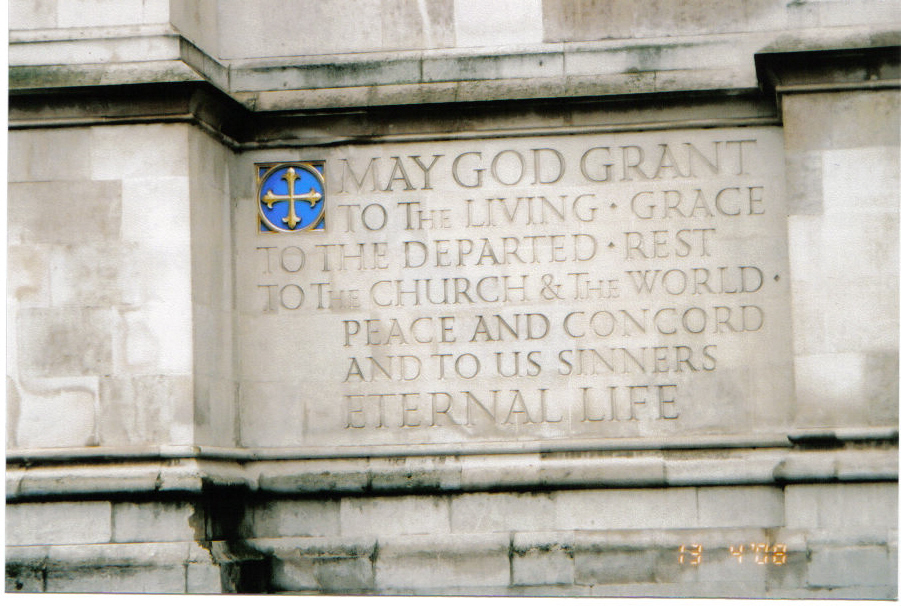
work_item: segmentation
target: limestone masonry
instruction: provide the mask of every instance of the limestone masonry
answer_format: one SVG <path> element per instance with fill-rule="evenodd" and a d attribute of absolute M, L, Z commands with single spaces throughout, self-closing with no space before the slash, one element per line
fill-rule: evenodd
<path fill-rule="evenodd" d="M 440 595 L 897 598 L 899 88 L 901 84 L 901 10 L 895 2 L 871 0 L 644 1 L 476 0 L 195 1 L 17 0 L 10 3 L 7 336 L 6 590 L 11 592 L 266 593 Z"/>

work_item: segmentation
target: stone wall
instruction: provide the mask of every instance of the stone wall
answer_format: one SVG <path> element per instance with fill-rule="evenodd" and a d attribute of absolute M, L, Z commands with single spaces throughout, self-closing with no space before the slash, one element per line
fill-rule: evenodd
<path fill-rule="evenodd" d="M 622 478 L 619 487 L 578 487 L 612 482 L 609 468 L 596 474 L 598 482 L 579 481 L 564 489 L 503 487 L 497 472 L 481 472 L 486 492 L 471 486 L 449 491 L 413 485 L 426 475 L 395 459 L 372 463 L 382 471 L 406 471 L 406 481 L 394 482 L 406 495 L 341 482 L 341 474 L 334 474 L 329 488 L 308 477 L 278 481 L 260 472 L 258 493 L 230 493 L 230 503 L 164 497 L 176 485 L 171 476 L 151 503 L 122 496 L 111 500 L 23 502 L 7 506 L 7 591 L 41 592 L 217 593 L 221 591 L 352 594 L 451 595 L 845 598 L 890 599 L 896 594 L 897 546 L 897 486 L 895 482 L 787 483 L 783 477 L 776 484 L 704 485 L 686 477 L 683 485 L 635 487 L 636 478 Z M 533 457 L 509 456 L 498 462 L 512 470 L 549 466 Z M 848 479 L 865 470 L 849 458 L 833 465 Z M 761 468 L 761 460 L 748 452 L 732 454 L 737 464 Z M 780 461 L 783 466 L 817 467 L 794 458 Z M 436 461 L 431 469 L 431 478 L 448 471 Z M 38 479 L 30 477 L 32 496 L 38 492 Z M 476 470 L 478 460 L 456 460 Z M 635 469 L 634 456 L 618 462 Z M 698 464 L 715 465 L 715 457 Z M 128 481 L 118 477 L 119 491 Z M 215 478 L 215 468 L 203 470 Z"/>
<path fill-rule="evenodd" d="M 359 594 L 896 598 L 897 587 L 899 9 L 881 1 L 605 2 L 426 0 L 411 2 L 350 0 L 314 6 L 306 2 L 49 0 L 11 3 L 8 197 L 6 591 L 187 593 L 268 592 Z M 469 430 L 349 434 L 332 412 L 343 405 L 338 387 L 328 383 L 336 345 L 327 339 L 299 349 L 303 322 L 334 323 L 341 310 L 269 314 L 259 296 L 260 250 L 268 241 L 258 226 L 257 164 L 348 158 L 426 157 L 427 145 L 446 153 L 519 146 L 526 150 L 647 141 L 650 148 L 680 133 L 712 140 L 747 132 L 766 144 L 762 165 L 778 216 L 763 235 L 729 231 L 735 252 L 780 268 L 767 284 L 768 342 L 744 340 L 748 365 L 724 370 L 677 427 L 660 418 L 597 433 L 519 426 L 492 434 Z M 345 203 L 392 202 L 388 187 L 341 199 Z M 435 202 L 452 199 L 434 172 Z M 300 37 L 290 26 L 314 22 Z"/>
<path fill-rule="evenodd" d="M 107 126 L 11 132 L 9 142 L 9 226 L 10 263 L 22 258 L 29 271 L 10 272 L 8 292 L 15 302 L 7 306 L 9 331 L 7 433 L 9 448 L 40 448 L 115 445 L 186 445 L 194 442 L 192 393 L 193 371 L 189 211 L 182 202 L 189 196 L 188 128 L 177 123 L 135 126 Z"/>
<path fill-rule="evenodd" d="M 864 425 L 876 422 L 897 423 L 898 336 L 894 321 L 898 307 L 898 264 L 873 264 L 872 258 L 898 258 L 898 132 L 897 95 L 892 91 L 875 91 L 863 93 L 828 92 L 787 94 L 783 99 L 789 184 L 793 184 L 789 225 L 791 245 L 802 254 L 793 255 L 793 316 L 795 324 L 795 374 L 799 415 L 812 426 L 847 422 Z M 827 125 L 820 129 L 799 128 L 812 120 Z M 831 294 L 827 299 L 821 295 L 824 289 Z"/>

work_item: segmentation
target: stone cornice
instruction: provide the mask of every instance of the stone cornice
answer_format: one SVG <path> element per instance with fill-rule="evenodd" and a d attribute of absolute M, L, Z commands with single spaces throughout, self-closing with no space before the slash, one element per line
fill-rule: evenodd
<path fill-rule="evenodd" d="M 801 39 L 784 38 L 763 49 L 755 55 L 757 76 L 761 87 L 768 96 L 775 97 L 778 104 L 784 94 L 887 88 L 898 88 L 901 84 L 901 34 L 893 32 L 870 36 L 865 39 L 850 39 L 839 45 L 828 47 Z"/>
<path fill-rule="evenodd" d="M 841 445 L 829 448 L 781 447 L 639 451 L 585 451 L 452 455 L 448 456 L 428 455 L 397 457 L 377 456 L 319 459 L 242 460 L 196 456 L 179 456 L 153 461 L 128 460 L 83 462 L 76 460 L 49 462 L 39 465 L 15 464 L 15 456 L 7 459 L 6 492 L 8 502 L 55 499 L 127 497 L 202 494 L 212 486 L 260 493 L 296 495 L 431 493 L 490 490 L 546 490 L 566 488 L 599 488 L 734 485 L 776 485 L 817 482 L 898 481 L 897 432 L 894 440 Z"/>
<path fill-rule="evenodd" d="M 510 47 L 367 53 L 221 61 L 197 47 L 172 28 L 161 26 L 10 32 L 10 88 L 11 94 L 95 86 L 207 81 L 246 108 L 258 112 L 291 112 L 361 107 L 571 98 L 605 98 L 619 96 L 754 90 L 762 69 L 753 60 L 760 52 L 772 56 L 776 49 L 836 49 L 890 47 L 898 38 L 897 31 L 864 27 L 829 28 L 791 38 L 772 32 L 548 44 Z"/>

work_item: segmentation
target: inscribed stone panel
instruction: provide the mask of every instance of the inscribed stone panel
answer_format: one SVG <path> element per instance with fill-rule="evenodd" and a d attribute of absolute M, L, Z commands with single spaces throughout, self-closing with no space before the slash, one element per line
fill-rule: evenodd
<path fill-rule="evenodd" d="M 265 383 L 297 406 L 253 420 L 257 447 L 264 429 L 271 445 L 329 447 L 585 440 L 689 438 L 709 434 L 745 435 L 786 429 L 792 424 L 793 398 L 782 136 L 778 129 L 766 127 L 352 145 L 252 153 L 243 159 L 249 184 L 258 175 L 254 163 L 308 161 L 323 166 L 325 229 L 286 234 L 259 230 L 257 191 L 239 202 L 236 227 L 239 324 L 236 336 L 238 380 L 245 384 Z"/>

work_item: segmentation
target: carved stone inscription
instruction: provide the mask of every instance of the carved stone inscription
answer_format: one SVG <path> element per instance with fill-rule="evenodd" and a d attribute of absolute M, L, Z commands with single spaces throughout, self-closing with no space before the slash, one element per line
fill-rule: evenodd
<path fill-rule="evenodd" d="M 789 426 L 792 417 L 791 332 L 788 310 L 788 270 L 781 134 L 771 127 L 620 134 L 424 142 L 302 150 L 310 159 L 324 160 L 328 229 L 320 233 L 254 235 L 241 262 L 247 268 L 239 299 L 254 328 L 240 331 L 242 383 L 266 383 L 268 395 L 295 407 L 280 414 L 303 417 L 303 430 L 293 443 L 307 445 L 414 444 L 754 433 Z"/>

